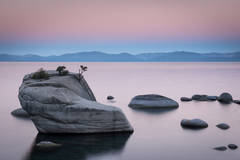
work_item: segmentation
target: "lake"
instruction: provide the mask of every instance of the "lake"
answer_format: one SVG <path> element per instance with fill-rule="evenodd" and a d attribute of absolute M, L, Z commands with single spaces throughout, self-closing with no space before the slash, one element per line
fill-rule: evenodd
<path fill-rule="evenodd" d="M 217 102 L 181 102 L 179 98 L 183 96 L 190 97 L 195 94 L 219 95 L 223 92 L 227 92 L 231 93 L 234 99 L 240 99 L 240 63 L 66 63 L 62 62 L 56 63 L 10 63 L 4 62 L 0 64 L 0 86 L 1 90 L 0 121 L 0 160 L 7 160 L 77 160 L 161 160 L 171 160 L 175 159 L 182 160 L 239 160 L 240 154 L 240 149 L 223 151 L 224 152 L 213 150 L 212 148 L 233 143 L 240 146 L 240 105 L 234 104 L 224 105 Z M 69 71 L 78 72 L 79 64 L 87 65 L 89 69 L 84 75 L 96 97 L 98 102 L 110 105 L 117 106 L 121 108 L 134 128 L 134 133 L 130 135 L 124 134 L 71 135 L 63 137 L 51 135 L 39 135 L 31 120 L 22 119 L 11 116 L 10 112 L 15 109 L 20 107 L 18 97 L 18 89 L 21 84 L 23 76 L 28 73 L 33 72 L 42 67 L 45 69 L 55 69 L 60 65 L 65 65 Z M 178 101 L 180 105 L 178 109 L 161 111 L 156 110 L 144 111 L 134 110 L 128 107 L 128 104 L 135 95 L 151 93 L 160 94 Z M 54 150 L 45 152 L 36 150 L 34 147 L 35 142 L 45 138 L 62 142 L 68 144 L 61 148 Z M 205 120 L 209 125 L 208 129 L 196 130 L 183 129 L 180 125 L 180 121 L 184 118 L 199 118 Z M 217 124 L 222 122 L 230 124 L 231 128 L 227 130 L 222 130 L 216 127 Z M 106 100 L 107 95 L 113 95 L 117 101 L 113 103 Z"/>

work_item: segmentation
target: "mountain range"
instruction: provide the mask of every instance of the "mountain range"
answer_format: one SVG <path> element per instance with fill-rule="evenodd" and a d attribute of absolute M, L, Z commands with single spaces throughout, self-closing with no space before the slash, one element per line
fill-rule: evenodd
<path fill-rule="evenodd" d="M 240 52 L 222 53 L 199 53 L 182 51 L 170 52 L 143 53 L 135 55 L 134 54 L 126 53 L 112 54 L 96 51 L 92 51 L 90 52 L 83 52 L 71 53 L 55 56 L 57 55 L 47 56 L 42 56 L 30 54 L 22 55 L 0 54 L 0 61 L 3 62 L 240 62 Z"/>

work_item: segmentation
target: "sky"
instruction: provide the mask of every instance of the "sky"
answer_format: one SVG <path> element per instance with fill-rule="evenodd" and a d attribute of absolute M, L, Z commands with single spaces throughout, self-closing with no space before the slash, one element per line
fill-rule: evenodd
<path fill-rule="evenodd" d="M 130 52 L 134 54 L 140 53 L 151 52 L 187 51 L 204 52 L 229 52 L 240 51 L 240 0 L 119 0 L 19 0 L 0 0 L 0 53 L 17 54 L 59 55 L 59 54 L 83 51 L 102 51 L 110 53 Z"/>

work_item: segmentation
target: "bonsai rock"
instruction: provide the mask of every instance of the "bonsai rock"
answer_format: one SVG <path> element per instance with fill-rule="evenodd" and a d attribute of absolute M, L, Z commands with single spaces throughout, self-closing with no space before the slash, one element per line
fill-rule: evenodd
<path fill-rule="evenodd" d="M 78 74 L 70 73 L 64 76 L 58 76 L 58 72 L 54 71 L 48 71 L 49 79 L 32 79 L 30 74 L 26 75 L 19 89 L 19 98 L 22 108 L 30 115 L 33 122 L 40 133 L 85 133 L 120 132 L 134 132 L 132 127 L 123 113 L 119 108 L 113 106 L 109 106 L 101 104 L 96 101 L 95 97 L 83 76 L 80 77 Z"/>

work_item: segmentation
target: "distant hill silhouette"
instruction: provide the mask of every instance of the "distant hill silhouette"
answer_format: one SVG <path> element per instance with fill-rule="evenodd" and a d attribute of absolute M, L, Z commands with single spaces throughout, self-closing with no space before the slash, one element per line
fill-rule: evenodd
<path fill-rule="evenodd" d="M 95 51 L 90 52 L 81 52 L 65 54 L 57 56 L 51 56 L 27 55 L 16 55 L 4 54 L 0 54 L 0 61 L 4 62 L 60 62 L 240 62 L 240 52 L 224 53 L 200 53 L 180 51 L 173 52 L 145 53 L 135 55 L 128 53 L 111 54 Z"/>

